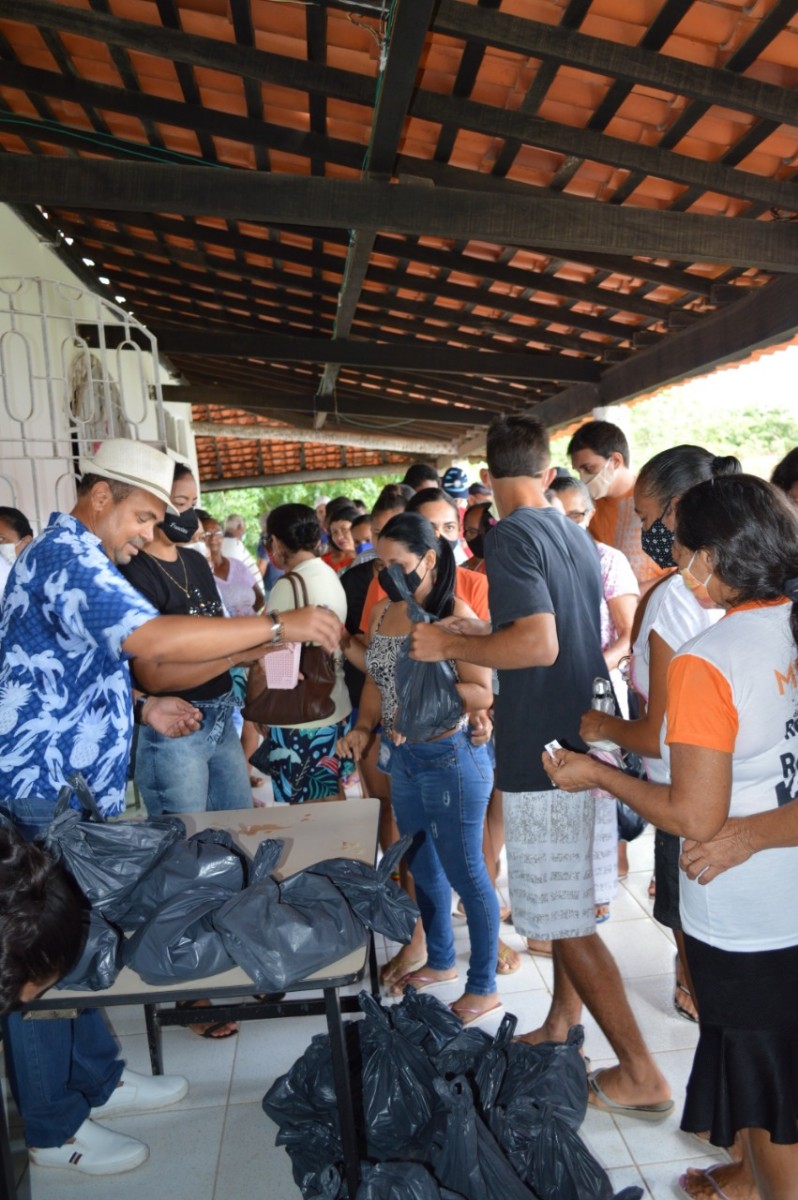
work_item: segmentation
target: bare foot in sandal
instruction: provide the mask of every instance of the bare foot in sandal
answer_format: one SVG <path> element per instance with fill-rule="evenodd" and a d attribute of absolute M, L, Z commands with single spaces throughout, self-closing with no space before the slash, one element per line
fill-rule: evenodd
<path fill-rule="evenodd" d="M 519 970 L 521 965 L 521 958 L 517 951 L 507 945 L 500 939 L 498 946 L 498 951 L 496 971 L 497 975 L 504 976 L 513 974 Z"/>
<path fill-rule="evenodd" d="M 193 1022 L 185 1027 L 200 1037 L 211 1040 L 221 1040 L 238 1034 L 238 1026 L 233 1022 L 211 1021 L 209 1022 Z M 190 1009 L 206 1009 L 212 1011 L 213 1007 L 208 998 L 176 1002 L 176 1008 L 181 1010 Z"/>
<path fill-rule="evenodd" d="M 412 944 L 404 947 L 386 963 L 381 967 L 379 979 L 382 986 L 389 987 L 398 980 L 422 967 L 426 961 L 426 950 L 423 946 L 420 951 L 416 952 Z"/>
<path fill-rule="evenodd" d="M 760 1200 L 760 1195 L 749 1167 L 745 1162 L 733 1162 L 716 1164 L 706 1169 L 690 1168 L 678 1181 L 682 1191 L 694 1200 L 718 1200 L 719 1195 L 729 1200 Z"/>
<path fill-rule="evenodd" d="M 458 974 L 456 967 L 442 970 L 433 969 L 424 964 L 420 969 L 416 970 L 401 977 L 391 986 L 390 991 L 391 996 L 401 996 L 407 986 L 412 986 L 419 992 L 436 988 L 457 980 Z"/>
<path fill-rule="evenodd" d="M 449 1005 L 450 1010 L 459 1017 L 464 1026 L 477 1024 L 503 1009 L 503 1005 L 497 993 L 486 995 L 480 995 L 465 993 L 457 1000 Z"/>

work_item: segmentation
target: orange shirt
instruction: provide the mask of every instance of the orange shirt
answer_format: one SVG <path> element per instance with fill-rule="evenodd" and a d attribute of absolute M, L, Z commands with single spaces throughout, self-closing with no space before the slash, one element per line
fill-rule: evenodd
<path fill-rule="evenodd" d="M 477 617 L 483 620 L 489 620 L 487 579 L 485 575 L 457 566 L 456 572 L 455 595 L 469 605 Z M 377 603 L 387 597 L 376 576 L 372 581 L 367 592 L 360 624 L 361 631 L 367 634 L 369 630 L 372 611 Z"/>
<path fill-rule="evenodd" d="M 640 520 L 634 509 L 634 488 L 619 497 L 604 497 L 595 501 L 595 511 L 588 528 L 594 540 L 617 548 L 625 554 L 631 565 L 636 578 L 640 584 L 650 583 L 666 573 L 642 549 Z"/>
<path fill-rule="evenodd" d="M 337 562 L 333 558 L 334 551 L 329 551 L 322 556 L 322 560 L 334 570 L 338 573 L 340 573 L 354 563 L 354 555 L 346 556 Z"/>

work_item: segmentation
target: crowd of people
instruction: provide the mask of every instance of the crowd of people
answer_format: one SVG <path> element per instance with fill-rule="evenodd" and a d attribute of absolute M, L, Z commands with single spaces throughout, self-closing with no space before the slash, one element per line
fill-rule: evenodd
<path fill-rule="evenodd" d="M 635 476 L 622 429 L 606 420 L 582 424 L 567 446 L 572 472 L 552 469 L 546 429 L 532 416 L 496 417 L 487 434 L 487 467 L 473 483 L 461 468 L 415 464 L 367 510 L 356 498 L 319 495 L 313 505 L 283 504 L 264 514 L 256 555 L 248 554 L 238 513 L 221 523 L 198 506 L 198 483 L 190 468 L 138 443 L 106 442 L 82 467 L 73 513 L 55 515 L 37 538 L 22 512 L 0 507 L 0 564 L 8 567 L 0 616 L 0 784 L 3 805 L 27 838 L 43 830 L 69 771 L 82 770 L 108 815 L 122 811 L 130 774 L 150 815 L 249 807 L 259 778 L 270 778 L 275 801 L 295 804 L 342 799 L 351 777 L 380 805 L 380 846 L 412 836 L 401 879 L 421 912 L 414 936 L 380 971 L 388 993 L 449 987 L 457 978 L 452 916 L 464 915 L 471 945 L 463 991 L 450 1007 L 467 1027 L 502 1010 L 496 978 L 519 970 L 520 956 L 499 938 L 501 916 L 511 920 L 531 953 L 551 955 L 554 971 L 550 1009 L 541 1027 L 519 1035 L 527 1043 L 564 1040 L 586 1006 L 616 1052 L 617 1066 L 587 1072 L 590 1103 L 598 1109 L 647 1121 L 662 1121 L 675 1110 L 670 1087 L 645 1043 L 612 956 L 598 933 L 627 864 L 625 839 L 649 821 L 655 825 L 654 917 L 673 931 L 677 946 L 673 1007 L 701 1032 L 681 1127 L 734 1151 L 733 1162 L 683 1176 L 678 1187 L 697 1200 L 718 1192 L 734 1200 L 798 1198 L 798 1041 L 791 1004 L 798 967 L 798 921 L 789 872 L 797 858 L 798 728 L 798 448 L 785 456 L 768 484 L 701 446 L 677 445 L 651 458 Z M 69 1021 L 27 1022 L 14 1010 L 3 1019 L 9 1072 L 33 1163 L 101 1174 L 132 1168 L 147 1150 L 91 1118 L 174 1103 L 187 1086 L 180 1078 L 145 1080 L 124 1068 L 96 1010 Z M 321 647 L 331 658 L 324 714 L 310 721 L 276 715 L 267 723 L 242 719 L 240 709 L 269 691 L 269 656 L 292 643 Z M 59 976 L 58 956 L 48 949 L 26 977 L 17 960 L 8 1010 L 39 994 Z M 0 843 L 0 885 L 6 860 L 47 880 L 36 854 Z M 501 913 L 495 885 L 500 854 L 506 848 L 510 911 Z M 21 923 L 0 916 L 0 949 L 19 942 Z M 206 1037 L 233 1036 L 236 1026 L 209 1022 L 191 1027 Z M 596 679 L 612 701 L 594 706 Z"/>

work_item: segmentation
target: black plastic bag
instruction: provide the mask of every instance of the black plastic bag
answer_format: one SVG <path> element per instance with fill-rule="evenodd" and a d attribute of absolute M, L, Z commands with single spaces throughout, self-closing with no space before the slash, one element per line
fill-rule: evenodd
<path fill-rule="evenodd" d="M 338 858 L 326 860 L 307 868 L 310 874 L 323 876 L 331 880 L 346 899 L 365 927 L 402 944 L 410 943 L 419 915 L 418 909 L 409 896 L 391 877 L 397 869 L 400 861 L 412 844 L 412 836 L 405 836 L 387 850 L 376 869 L 368 864 L 351 858 Z"/>
<path fill-rule="evenodd" d="M 386 1158 L 416 1158 L 420 1150 L 425 1152 L 429 1142 L 431 1120 L 440 1109 L 434 1089 L 436 1074 L 434 1067 L 427 1055 L 392 1027 L 388 1015 L 371 995 L 362 991 L 358 998 L 360 1006 L 372 1024 L 373 1040 L 367 1052 L 363 1054 L 362 1079 L 363 1110 L 369 1156 L 379 1160 Z"/>
<path fill-rule="evenodd" d="M 457 678 L 450 661 L 423 663 L 410 658 L 410 637 L 404 639 L 400 648 L 395 671 L 395 680 L 398 703 L 394 725 L 396 731 L 415 741 L 427 741 L 456 727 L 463 716 L 462 701 L 456 690 Z M 409 590 L 401 566 L 394 563 L 388 570 L 407 605 L 408 615 L 412 623 L 432 623 L 436 618 L 420 607 Z"/>
<path fill-rule="evenodd" d="M 185 828 L 179 820 L 173 818 L 145 821 L 106 821 L 97 807 L 90 789 L 83 777 L 77 773 L 59 795 L 52 823 L 40 839 L 55 858 L 63 863 L 92 907 L 113 923 L 126 908 L 127 898 L 143 877 L 177 840 L 185 837 Z M 69 806 L 74 793 L 84 812 L 76 811 Z"/>
<path fill-rule="evenodd" d="M 395 1028 L 409 1041 L 421 1047 L 425 1052 L 432 1059 L 463 1032 L 462 1021 L 447 1006 L 434 996 L 418 992 L 412 985 L 406 985 L 401 1003 L 390 1008 L 390 1016 Z"/>
<path fill-rule="evenodd" d="M 228 889 L 211 883 L 196 884 L 173 896 L 139 929 L 123 943 L 123 963 L 137 972 L 145 982 L 154 985 L 199 979 L 232 969 L 236 965 L 229 955 L 223 939 L 212 923 L 213 913 L 231 897 Z"/>
<path fill-rule="evenodd" d="M 467 1200 L 528 1200 L 534 1194 L 518 1176 L 491 1132 L 476 1111 L 468 1081 L 462 1076 L 448 1082 L 437 1077 L 434 1086 L 447 1111 L 446 1120 L 435 1135 L 431 1149 L 430 1162 L 438 1180 Z"/>
<path fill-rule="evenodd" d="M 334 1082 L 329 1034 L 317 1034 L 312 1039 L 309 1046 L 287 1072 L 274 1081 L 262 1100 L 263 1111 L 282 1129 L 288 1128 L 295 1129 L 318 1121 L 339 1132 L 338 1105 Z M 360 1059 L 359 1035 L 362 1022 L 346 1022 L 344 1029 L 352 1086 L 359 1078 L 359 1070 L 354 1070 Z"/>
<path fill-rule="evenodd" d="M 437 1071 L 443 1079 L 450 1080 L 461 1075 L 472 1078 L 478 1062 L 482 1056 L 493 1044 L 493 1038 L 481 1028 L 463 1028 L 461 1022 L 459 1033 L 434 1056 L 434 1061 Z"/>
<path fill-rule="evenodd" d="M 339 1134 L 321 1122 L 308 1122 L 298 1126 L 288 1125 L 281 1127 L 275 1140 L 275 1146 L 284 1145 L 291 1160 L 294 1181 L 307 1199 L 331 1195 L 336 1198 L 341 1191 L 340 1176 L 336 1167 L 343 1165 L 343 1149 Z M 337 1190 L 330 1190 L 334 1185 Z"/>
<path fill-rule="evenodd" d="M 496 1105 L 500 1091 L 508 1069 L 508 1053 L 517 1024 L 517 1017 L 509 1013 L 505 1013 L 492 1043 L 478 1059 L 474 1072 L 474 1081 L 480 1112 L 484 1116 Z"/>
<path fill-rule="evenodd" d="M 405 1162 L 387 1162 L 374 1165 L 366 1163 L 361 1164 L 361 1182 L 356 1195 L 356 1200 L 445 1200 L 456 1195 L 446 1189 L 441 1189 L 434 1177 L 426 1167 L 419 1163 Z"/>
<path fill-rule="evenodd" d="M 505 1108 L 520 1096 L 533 1098 L 538 1105 L 551 1104 L 573 1130 L 578 1130 L 584 1119 L 587 1108 L 588 1086 L 584 1060 L 580 1052 L 584 1041 L 583 1026 L 574 1026 L 569 1031 L 565 1043 L 542 1043 L 535 1046 L 520 1042 L 511 1042 L 506 1048 L 507 1068 L 497 1101 Z"/>
<path fill-rule="evenodd" d="M 231 957 L 251 978 L 260 992 L 280 992 L 367 944 L 367 931 L 332 880 L 304 869 L 282 882 L 266 875 L 222 905 L 213 915 L 214 928 L 219 932 Z"/>
<path fill-rule="evenodd" d="M 198 884 L 212 883 L 233 895 L 242 890 L 246 881 L 247 860 L 245 854 L 236 848 L 229 833 L 218 829 L 207 829 L 172 845 L 127 897 L 127 908 L 117 921 L 123 930 L 132 930 L 143 926 L 171 897 L 182 893 Z"/>
<path fill-rule="evenodd" d="M 85 939 L 80 956 L 69 972 L 56 983 L 56 988 L 61 989 L 97 991 L 110 987 L 114 982 L 122 966 L 121 944 L 122 940 L 120 931 L 105 920 L 101 913 L 87 909 L 84 915 L 85 925 Z"/>
<path fill-rule="evenodd" d="M 575 1132 L 552 1105 L 539 1105 L 531 1098 L 522 1096 L 513 1101 L 503 1113 L 494 1113 L 492 1128 L 514 1169 L 542 1200 L 614 1200 L 614 1191 L 608 1175 Z M 621 1193 L 625 1200 L 640 1200 L 642 1189 L 633 1187 Z"/>

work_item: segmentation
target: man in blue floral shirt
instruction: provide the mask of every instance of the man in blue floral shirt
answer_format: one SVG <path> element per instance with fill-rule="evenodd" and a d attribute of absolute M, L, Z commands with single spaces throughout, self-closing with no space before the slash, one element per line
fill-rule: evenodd
<path fill-rule="evenodd" d="M 49 824 L 59 790 L 69 775 L 79 769 L 92 787 L 101 810 L 109 815 L 123 810 L 134 712 L 128 661 L 133 658 L 182 663 L 215 663 L 227 667 L 231 655 L 257 656 L 271 640 L 317 641 L 333 651 L 341 629 L 333 614 L 320 609 L 238 618 L 162 617 L 118 571 L 149 542 L 169 507 L 173 460 L 143 443 L 114 439 L 102 445 L 93 459 L 82 460 L 77 503 L 70 515 L 54 514 L 44 532 L 17 557 L 8 582 L 0 616 L 0 805 L 10 811 L 26 836 L 33 836 Z M 3 1021 L 10 1083 L 25 1124 L 25 1138 L 33 1164 L 97 1175 L 130 1171 L 148 1158 L 147 1146 L 90 1119 L 159 1108 L 181 1099 L 188 1089 L 183 1077 L 144 1077 L 126 1069 L 99 1012 L 91 1008 L 72 1020 L 24 1020 L 15 1012 Z M 139 719 L 174 737 L 199 727 L 200 712 L 176 697 L 141 697 Z M 30 980 L 20 996 L 29 1001 L 56 980 Z"/>

